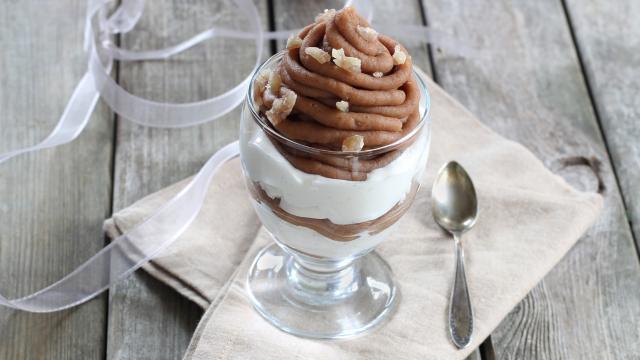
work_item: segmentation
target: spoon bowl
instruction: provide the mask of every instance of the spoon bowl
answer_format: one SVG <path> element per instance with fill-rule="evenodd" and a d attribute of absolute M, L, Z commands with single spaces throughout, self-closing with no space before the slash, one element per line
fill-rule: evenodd
<path fill-rule="evenodd" d="M 458 162 L 452 161 L 441 168 L 434 182 L 432 190 L 432 200 L 433 214 L 436 221 L 441 227 L 450 232 L 461 234 L 472 228 L 477 219 L 478 211 L 478 206 L 477 197 L 474 185 L 465 169 Z"/>

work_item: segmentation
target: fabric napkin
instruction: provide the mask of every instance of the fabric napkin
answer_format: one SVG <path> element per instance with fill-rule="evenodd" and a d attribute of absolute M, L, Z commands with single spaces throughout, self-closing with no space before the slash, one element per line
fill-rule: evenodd
<path fill-rule="evenodd" d="M 247 269 L 256 252 L 271 241 L 268 234 L 261 226 L 249 202 L 238 159 L 228 162 L 215 177 L 201 213 L 185 233 L 162 254 L 144 266 L 145 270 L 207 310 L 196 331 L 185 356 L 191 359 L 463 359 L 478 346 L 505 317 L 564 255 L 595 220 L 602 205 L 599 194 L 578 192 L 551 172 L 523 146 L 503 138 L 489 129 L 427 77 L 423 75 L 431 94 L 432 144 L 425 185 L 419 193 L 410 211 L 401 219 L 396 232 L 376 250 L 390 263 L 400 290 L 400 303 L 390 320 L 373 332 L 351 340 L 333 341 L 316 341 L 285 334 L 264 321 L 252 308 L 246 296 L 244 284 Z M 476 226 L 463 237 L 468 280 L 475 318 L 475 334 L 471 346 L 464 350 L 456 350 L 449 340 L 446 323 L 448 302 L 454 271 L 454 242 L 433 222 L 430 206 L 429 190 L 435 174 L 443 163 L 454 159 L 461 163 L 471 175 L 479 195 L 480 215 Z M 147 197 L 117 213 L 105 223 L 105 229 L 111 237 L 115 237 L 146 218 L 184 186 L 183 181 Z"/>

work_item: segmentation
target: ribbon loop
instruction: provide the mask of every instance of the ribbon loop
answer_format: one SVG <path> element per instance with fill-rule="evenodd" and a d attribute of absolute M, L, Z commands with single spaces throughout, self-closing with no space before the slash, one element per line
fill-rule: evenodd
<path fill-rule="evenodd" d="M 142 15 L 144 7 L 144 0 L 123 0 L 122 4 L 117 9 L 111 17 L 106 21 L 105 30 L 112 34 L 125 33 L 131 31 L 137 23 Z"/>

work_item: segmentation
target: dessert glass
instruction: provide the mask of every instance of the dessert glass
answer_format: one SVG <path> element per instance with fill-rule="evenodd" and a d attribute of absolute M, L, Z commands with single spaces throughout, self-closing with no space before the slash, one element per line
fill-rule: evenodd
<path fill-rule="evenodd" d="M 259 110 L 252 97 L 255 76 L 264 69 L 275 69 L 284 53 L 278 53 L 265 62 L 255 73 L 243 108 L 240 132 L 241 163 L 252 203 L 265 228 L 272 236 L 275 243 L 263 249 L 256 257 L 248 273 L 246 287 L 250 300 L 261 315 L 279 329 L 303 337 L 331 339 L 349 337 L 363 332 L 382 322 L 392 311 L 398 298 L 398 292 L 389 266 L 373 249 L 391 234 L 412 203 L 425 171 L 430 145 L 429 112 L 429 97 L 425 84 L 417 73 L 413 74 L 420 89 L 420 123 L 400 140 L 385 146 L 355 152 L 320 149 L 289 139 L 275 130 Z M 394 159 L 388 164 L 369 173 L 364 181 L 340 180 L 303 172 L 289 163 L 284 153 L 309 158 L 346 162 L 356 171 L 361 161 L 388 156 Z"/>

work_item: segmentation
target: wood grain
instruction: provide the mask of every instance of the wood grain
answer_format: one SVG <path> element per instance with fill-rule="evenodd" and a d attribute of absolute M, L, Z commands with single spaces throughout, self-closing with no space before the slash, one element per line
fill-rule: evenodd
<path fill-rule="evenodd" d="M 122 119 L 118 120 L 115 172 L 114 207 L 116 211 L 153 192 L 195 173 L 217 149 L 237 138 L 239 122 L 239 109 L 214 122 L 189 128 L 168 130 L 142 127 Z M 110 293 L 107 359 L 172 359 L 181 358 L 203 311 L 165 285 L 140 271 Z M 253 66 L 255 50 L 253 42 L 222 39 L 211 41 L 167 61 L 120 64 L 120 83 L 132 93 L 155 100 L 178 102 L 196 101 L 216 95 L 236 84 L 249 74 Z M 167 1 L 148 2 L 143 17 L 135 30 L 122 38 L 122 47 L 130 49 L 150 49 L 168 46 L 206 29 L 215 24 L 238 28 L 244 25 L 239 14 L 235 12 L 231 1 Z M 259 1 L 260 8 L 266 19 L 266 3 Z"/>
<path fill-rule="evenodd" d="M 557 1 L 515 2 L 505 0 L 490 2 L 476 0 L 459 3 L 442 0 L 423 0 L 428 22 L 438 29 L 452 33 L 481 50 L 472 58 L 459 58 L 438 49 L 434 55 L 434 71 L 442 86 L 486 123 L 501 134 L 524 144 L 551 168 L 560 169 L 572 158 L 594 159 L 600 162 L 601 176 L 604 182 L 605 208 L 599 220 L 570 252 L 503 322 L 492 336 L 498 358 L 513 359 L 615 359 L 632 358 L 640 353 L 639 332 L 636 319 L 640 318 L 640 270 L 622 201 L 590 100 L 561 3 Z M 582 166 L 568 166 L 561 171 L 571 183 L 586 190 L 597 190 L 594 174 Z"/>
<path fill-rule="evenodd" d="M 640 229 L 638 120 L 640 51 L 639 6 L 635 1 L 574 0 L 556 1 L 521 2 L 473 0 L 463 3 L 440 0 L 422 0 L 428 23 L 483 50 L 473 58 L 460 58 L 438 48 L 433 51 L 435 79 L 493 129 L 524 144 L 573 185 L 586 190 L 597 190 L 597 179 L 589 168 L 567 158 L 600 161 L 607 207 L 599 221 L 554 270 L 509 315 L 492 336 L 499 359 L 544 359 L 567 358 L 632 359 L 640 353 L 640 332 L 635 319 L 640 319 L 640 270 L 627 221 L 631 221 L 637 240 Z M 237 136 L 238 110 L 218 122 L 182 130 L 148 129 L 118 119 L 116 135 L 111 112 L 100 103 L 86 131 L 74 143 L 12 160 L 0 166 L 0 288 L 5 295 L 20 296 L 39 289 L 71 271 L 104 245 L 101 223 L 110 213 L 113 181 L 113 206 L 116 211 L 144 196 L 197 171 L 211 153 Z M 107 334 L 107 304 L 104 296 L 71 310 L 44 316 L 0 309 L 0 359 L 70 359 L 131 358 L 180 359 L 202 311 L 144 272 L 138 272 L 110 293 Z M 87 66 L 81 44 L 85 1 L 62 0 L 55 2 L 26 2 L 5 4 L 0 15 L 0 66 L 3 85 L 0 89 L 0 152 L 38 142 L 50 131 Z M 119 72 L 123 84 L 133 93 L 157 100 L 190 101 L 212 96 L 229 87 L 251 69 L 252 43 L 216 40 L 167 62 L 125 63 Z M 239 17 L 229 12 L 231 2 L 181 1 L 148 1 L 141 24 L 122 40 L 124 48 L 156 48 L 174 43 L 215 23 L 234 24 Z M 274 23 L 279 29 L 303 25 L 322 9 L 342 6 L 341 0 L 308 2 L 274 0 Z M 421 7 L 416 3 L 375 0 L 376 22 L 421 24 Z M 429 72 L 429 51 L 424 45 L 409 46 L 415 62 Z M 599 118 L 627 208 L 628 220 L 598 124 Z M 586 74 L 582 74 L 571 32 L 572 27 Z M 258 2 L 266 21 L 266 0 Z M 225 58 L 217 50 L 226 49 Z"/>
<path fill-rule="evenodd" d="M 111 169 L 113 126 L 112 115 L 104 105 L 99 104 L 86 130 L 71 144 L 19 157 L 0 165 L 0 287 L 2 293 L 13 298 L 34 292 L 64 276 L 102 248 L 105 242 L 101 223 L 110 213 L 112 180 Z M 36 2 L 4 3 L 0 12 L 0 64 L 2 84 L 0 88 L 0 152 L 34 144 L 42 140 L 54 127 L 76 85 L 86 70 L 86 61 L 82 47 L 85 1 L 60 0 L 55 2 Z M 104 356 L 104 337 L 106 318 L 106 297 L 102 296 L 77 308 L 51 314 L 33 314 L 0 308 L 0 359 L 98 359 Z"/>
<path fill-rule="evenodd" d="M 566 0 L 566 7 L 586 76 L 617 176 L 635 237 L 637 248 L 640 248 L 640 171 L 640 147 L 637 142 L 640 137 L 640 40 L 640 2 L 632 0 L 621 0 L 615 1 L 593 0 L 582 1 Z"/>

